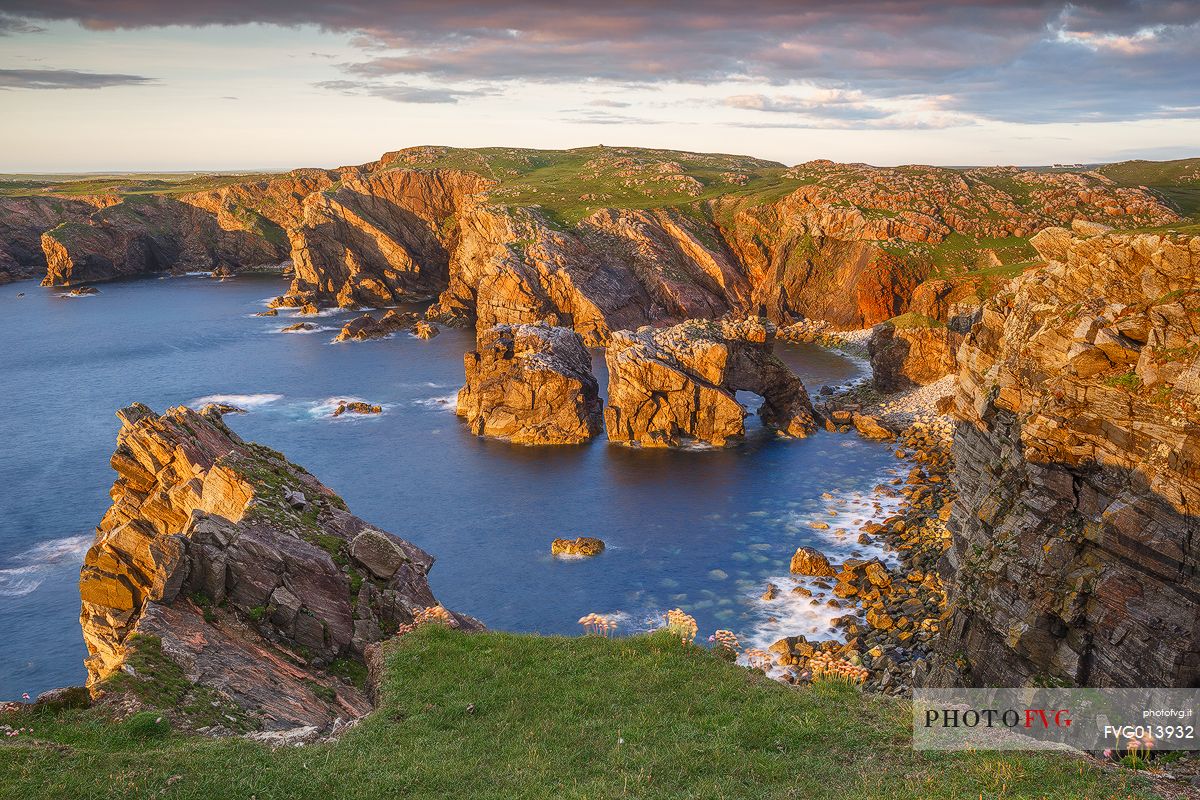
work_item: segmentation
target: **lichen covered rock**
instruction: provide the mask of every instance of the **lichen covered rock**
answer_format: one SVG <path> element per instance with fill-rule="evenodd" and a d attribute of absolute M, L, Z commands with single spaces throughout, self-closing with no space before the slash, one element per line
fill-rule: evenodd
<path fill-rule="evenodd" d="M 684 438 L 720 446 L 744 434 L 745 410 L 734 396 L 739 389 L 754 392 L 765 398 L 759 412 L 764 423 L 789 436 L 803 437 L 815 430 L 816 424 L 811 404 L 802 382 L 772 352 L 775 327 L 764 320 L 749 319 L 738 322 L 713 322 L 694 320 L 666 329 L 645 328 L 614 333 L 606 354 L 609 376 L 609 402 L 605 414 L 609 441 L 646 446 L 678 446 Z"/>
<path fill-rule="evenodd" d="M 371 708 L 363 687 L 344 682 L 338 674 L 360 674 L 361 670 L 341 666 L 362 662 L 365 647 L 412 620 L 414 612 L 436 604 L 425 577 L 434 559 L 410 543 L 378 530 L 348 512 L 343 501 L 311 475 L 268 448 L 241 440 L 224 424 L 215 408 L 199 413 L 180 406 L 160 415 L 137 403 L 119 412 L 122 425 L 112 463 L 118 475 L 111 491 L 113 502 L 100 524 L 81 571 L 82 627 L 88 650 L 88 684 L 95 695 L 128 693 L 186 707 L 185 697 L 229 710 L 237 729 L 280 729 L 313 724 L 324 731 Z M 174 675 L 167 686 L 160 676 Z"/>
<path fill-rule="evenodd" d="M 551 544 L 551 553 L 555 556 L 588 557 L 599 555 L 605 548 L 605 544 L 600 538 L 579 536 L 573 539 L 561 538 L 554 539 Z"/>
<path fill-rule="evenodd" d="M 1099 686 L 1195 686 L 1200 678 L 1200 423 L 1200 236 L 1117 234 L 1084 227 L 1085 236 L 1050 228 L 1031 240 L 1048 265 L 1025 274 L 988 305 L 960 351 L 954 483 L 959 495 L 950 522 L 955 538 L 948 562 L 954 573 L 951 616 L 940 645 L 940 659 L 929 682 L 939 684 L 1015 685 L 1047 680 Z"/>
<path fill-rule="evenodd" d="M 588 441 L 601 430 L 601 405 L 597 382 L 591 371 L 591 358 L 579 335 L 568 329 L 541 324 L 501 324 L 480 332 L 475 351 L 467 353 L 464 358 L 466 381 L 458 396 L 456 413 L 463 417 L 476 435 L 493 437 L 529 445 L 576 444 Z"/>

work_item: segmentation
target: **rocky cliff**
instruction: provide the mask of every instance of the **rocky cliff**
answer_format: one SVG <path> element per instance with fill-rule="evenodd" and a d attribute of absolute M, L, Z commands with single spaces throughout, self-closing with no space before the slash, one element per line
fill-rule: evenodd
<path fill-rule="evenodd" d="M 957 412 L 961 419 L 954 441 L 956 503 L 950 523 L 954 539 L 948 566 L 953 573 L 952 612 L 941 639 L 939 663 L 929 679 L 934 684 L 1013 685 L 1044 681 L 1105 686 L 1195 686 L 1200 679 L 1200 520 L 1200 236 L 1111 234 L 1101 226 L 1080 224 L 1073 233 L 1060 227 L 1043 231 L 1031 240 L 1048 265 L 1026 273 L 989 303 L 959 352 Z"/>
<path fill-rule="evenodd" d="M 222 228 L 215 216 L 204 209 L 167 196 L 129 197 L 93 213 L 86 220 L 63 223 L 43 234 L 40 241 L 48 264 L 44 285 L 71 286 L 166 272 L 206 271 L 217 269 L 236 270 L 280 264 L 287 256 L 287 250 L 256 231 Z"/>
<path fill-rule="evenodd" d="M 476 319 L 480 331 L 497 324 L 540 322 L 573 327 L 591 347 L 605 344 L 613 330 L 638 327 L 653 322 L 681 321 L 694 316 L 719 316 L 748 295 L 748 287 L 728 254 L 700 239 L 703 231 L 676 212 L 601 210 L 572 229 L 562 230 L 535 209 L 505 208 L 477 201 L 463 210 L 459 219 L 458 241 L 450 263 L 451 282 L 429 313 L 434 320 Z"/>
<path fill-rule="evenodd" d="M 591 371 L 591 358 L 578 334 L 568 329 L 544 325 L 519 324 L 494 326 L 480 332 L 475 350 L 464 355 L 466 382 L 458 397 L 457 414 L 464 417 L 474 434 L 504 439 L 517 443 L 539 445 L 584 443 L 599 433 L 602 420 L 598 384 Z"/>
<path fill-rule="evenodd" d="M 364 713 L 372 707 L 361 681 L 365 648 L 413 620 L 415 612 L 437 605 L 425 577 L 434 559 L 418 548 L 349 514 L 343 501 L 311 475 L 268 448 L 238 439 L 211 407 L 199 413 L 180 406 L 160 415 L 137 403 L 119 412 L 122 425 L 112 463 L 118 475 L 111 491 L 113 502 L 100 524 L 81 573 L 82 627 L 88 650 L 88 684 L 94 694 L 156 705 L 194 726 L 206 720 L 229 730 L 280 730 L 308 725 L 322 731 Z M 475 625 L 469 618 L 455 618 L 456 624 Z"/>
<path fill-rule="evenodd" d="M 1122 187 L 1094 173 L 1044 173 L 1006 168 L 960 170 L 917 166 L 890 168 L 816 161 L 792 167 L 736 156 L 603 147 L 558 151 L 421 147 L 387 154 L 377 162 L 334 170 L 298 170 L 275 178 L 230 183 L 205 191 L 127 194 L 117 208 L 59 228 L 43 238 L 51 284 L 76 283 L 170 269 L 246 268 L 293 259 L 297 274 L 284 304 L 300 306 L 386 306 L 408 298 L 439 296 L 431 316 L 444 321 L 491 325 L 542 322 L 574 328 L 589 345 L 602 345 L 613 331 L 749 312 L 785 325 L 810 317 L 846 330 L 874 325 L 910 310 L 929 276 L 966 272 L 1032 258 L 1026 237 L 1047 226 L 1085 219 L 1123 225 L 1159 225 L 1178 218 L 1163 202 L 1145 189 Z"/>
<path fill-rule="evenodd" d="M 610 442 L 657 447 L 679 445 L 683 439 L 722 445 L 745 434 L 745 411 L 735 396 L 738 390 L 752 391 L 765 399 L 758 413 L 765 424 L 787 435 L 801 437 L 814 431 L 816 423 L 809 397 L 801 381 L 772 352 L 775 327 L 764 320 L 751 318 L 740 322 L 692 320 L 667 329 L 644 328 L 614 333 L 605 354 L 609 373 L 609 395 L 605 418 Z"/>
<path fill-rule="evenodd" d="M 29 278 L 41 278 L 46 274 L 47 260 L 42 248 L 41 237 L 43 232 L 69 222 L 81 222 L 96 210 L 120 201 L 114 196 L 99 195 L 74 198 L 44 197 L 0 197 L 0 283 Z"/>
<path fill-rule="evenodd" d="M 310 194 L 303 202 L 301 214 L 289 231 L 295 277 L 290 292 L 321 304 L 377 307 L 438 294 L 449 282 L 449 230 L 446 223 L 459 211 L 467 197 L 484 191 L 495 182 L 472 173 L 452 170 L 397 170 L 379 173 L 348 173 L 332 188 Z"/>

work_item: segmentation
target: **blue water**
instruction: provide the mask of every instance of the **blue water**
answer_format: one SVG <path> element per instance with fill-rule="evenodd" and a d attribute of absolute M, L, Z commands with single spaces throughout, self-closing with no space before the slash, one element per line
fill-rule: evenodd
<path fill-rule="evenodd" d="M 786 576 L 789 558 L 799 544 L 816 542 L 834 554 L 855 552 L 853 522 L 880 515 L 868 492 L 897 473 L 898 464 L 884 445 L 823 432 L 803 441 L 782 440 L 758 427 L 744 443 L 726 450 L 634 451 L 598 442 L 573 448 L 525 448 L 473 437 L 453 414 L 453 396 L 463 379 L 462 354 L 471 347 L 471 333 L 447 329 L 430 342 L 403 335 L 377 342 L 330 344 L 345 313 L 315 320 L 330 329 L 310 334 L 277 334 L 289 318 L 254 318 L 264 299 L 284 290 L 280 279 L 246 277 L 224 282 L 188 277 L 102 285 L 99 296 L 69 299 L 25 281 L 0 288 L 0 700 L 83 681 L 85 649 L 78 629 L 78 567 L 105 508 L 114 474 L 108 464 L 119 425 L 112 412 L 136 400 L 159 409 L 216 395 L 234 395 L 251 413 L 226 417 L 238 434 L 281 450 L 343 496 L 354 513 L 417 544 L 438 557 L 430 581 L 440 601 L 500 629 L 575 634 L 579 617 L 589 612 L 616 613 L 624 633 L 651 627 L 665 610 L 678 605 L 697 617 L 703 636 L 720 626 L 762 644 L 783 633 L 824 631 L 831 611 L 787 598 L 767 605 L 758 599 L 768 578 Z M 811 390 L 856 377 L 862 366 L 814 347 L 782 346 L 782 353 Z M 609 549 L 595 560 L 563 561 L 548 556 L 551 538 L 584 534 L 603 537 Z M 329 401 L 350 396 L 385 405 L 380 417 L 329 419 Z M 809 519 L 831 519 L 830 510 L 841 513 L 852 534 L 841 538 L 808 527 Z"/>

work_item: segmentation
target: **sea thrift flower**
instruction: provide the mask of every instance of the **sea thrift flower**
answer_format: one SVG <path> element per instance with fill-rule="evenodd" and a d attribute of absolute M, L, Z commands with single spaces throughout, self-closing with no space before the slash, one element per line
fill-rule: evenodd
<path fill-rule="evenodd" d="M 616 630 L 617 624 L 614 620 L 593 612 L 579 619 L 578 623 L 584 626 L 587 633 L 601 635 L 607 637 L 611 631 Z"/>
<path fill-rule="evenodd" d="M 690 644 L 694 641 L 698 632 L 698 624 L 694 618 L 677 607 L 666 614 L 666 628 L 681 639 L 684 644 Z"/>
<path fill-rule="evenodd" d="M 732 631 L 721 629 L 715 632 L 710 638 L 710 642 L 714 643 L 714 648 L 723 656 L 735 658 L 741 649 L 740 643 L 736 636 Z"/>

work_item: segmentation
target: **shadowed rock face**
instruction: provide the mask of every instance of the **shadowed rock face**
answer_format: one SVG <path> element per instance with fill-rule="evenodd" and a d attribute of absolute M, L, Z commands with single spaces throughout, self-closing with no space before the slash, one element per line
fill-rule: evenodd
<path fill-rule="evenodd" d="M 371 705 L 363 691 L 324 671 L 337 659 L 361 662 L 366 647 L 412 619 L 415 611 L 437 604 L 425 579 L 433 557 L 405 541 L 371 527 L 347 511 L 342 500 L 306 472 L 268 448 L 242 441 L 225 426 L 217 411 L 174 408 L 161 416 L 137 403 L 118 413 L 123 423 L 111 464 L 119 475 L 111 491 L 113 503 L 100 524 L 81 571 L 82 627 L 88 650 L 88 684 L 95 694 L 126 689 L 135 664 L 164 659 L 184 676 L 191 698 L 210 697 L 239 709 L 249 727 L 277 729 L 312 725 L 321 729 L 365 713 Z"/>
<path fill-rule="evenodd" d="M 609 441 L 646 446 L 678 446 L 684 438 L 723 446 L 728 440 L 744 435 L 744 410 L 734 393 L 742 389 L 759 394 L 765 399 L 759 411 L 764 423 L 790 436 L 805 436 L 816 428 L 811 403 L 801 381 L 772 352 L 774 326 L 758 318 L 735 322 L 713 322 L 694 320 L 666 329 L 643 328 L 613 333 L 606 355 L 609 374 L 609 398 L 605 416 Z"/>
<path fill-rule="evenodd" d="M 731 308 L 724 291 L 730 286 L 735 297 L 744 293 L 744 282 L 726 255 L 707 248 L 679 215 L 672 212 L 602 211 L 588 218 L 571 231 L 557 229 L 535 210 L 497 207 L 478 202 L 465 208 L 459 221 L 458 242 L 450 264 L 451 282 L 428 313 L 430 318 L 446 321 L 475 319 L 479 331 L 497 324 L 540 322 L 574 328 L 589 346 L 604 346 L 612 330 L 636 327 L 656 321 L 681 321 L 695 315 L 718 315 Z"/>
<path fill-rule="evenodd" d="M 346 174 L 335 188 L 309 195 L 303 205 L 301 216 L 289 233 L 296 274 L 290 291 L 327 305 L 379 307 L 403 301 L 434 296 L 448 284 L 449 243 L 442 224 L 460 209 L 467 197 L 485 190 L 494 182 L 471 173 L 441 170 L 423 171 L 401 170 L 376 174 Z"/>
<path fill-rule="evenodd" d="M 457 414 L 465 417 L 474 434 L 505 439 L 520 444 L 576 444 L 588 441 L 601 431 L 601 406 L 597 382 L 591 371 L 591 360 L 580 336 L 570 329 L 539 325 L 498 325 L 480 332 L 475 351 L 464 356 L 466 383 L 458 395 Z"/>
<path fill-rule="evenodd" d="M 959 353 L 958 414 L 962 419 L 954 441 L 956 502 L 952 518 L 953 610 L 930 682 L 937 684 L 1017 685 L 1047 678 L 1098 686 L 1196 686 L 1200 678 L 1200 414 L 1200 237 L 1108 234 L 1075 236 L 1065 229 L 1048 229 L 1032 239 L 1048 266 L 1025 274 L 987 306 Z"/>
<path fill-rule="evenodd" d="M 0 197 L 0 283 L 35 277 L 40 278 L 46 274 L 47 262 L 41 243 L 42 233 L 64 223 L 82 221 L 99 208 L 119 201 L 115 196 L 95 196 L 75 199 L 51 197 Z"/>
<path fill-rule="evenodd" d="M 70 286 L 168 272 L 205 271 L 219 268 L 233 270 L 280 264 L 286 257 L 286 249 L 262 236 L 246 230 L 225 230 L 214 215 L 203 209 L 169 197 L 151 196 L 126 200 L 95 212 L 86 221 L 66 223 L 42 235 L 42 246 L 48 265 L 43 285 Z"/>
<path fill-rule="evenodd" d="M 918 327 L 902 327 L 886 321 L 874 327 L 868 345 L 874 383 L 878 391 L 890 393 L 928 384 L 956 371 L 955 353 L 965 337 L 965 331 L 940 324 Z"/>

